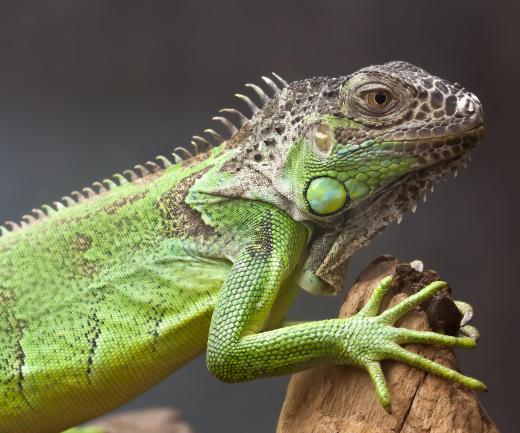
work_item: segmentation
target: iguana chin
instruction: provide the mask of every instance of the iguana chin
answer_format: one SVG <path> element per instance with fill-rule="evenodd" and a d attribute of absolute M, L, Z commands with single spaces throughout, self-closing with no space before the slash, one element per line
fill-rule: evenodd
<path fill-rule="evenodd" d="M 286 374 L 323 364 L 353 365 L 368 370 L 382 406 L 390 407 L 390 397 L 380 365 L 385 358 L 401 361 L 474 389 L 484 389 L 483 383 L 409 352 L 399 345 L 413 342 L 473 348 L 475 340 L 393 327 L 396 320 L 446 285 L 436 281 L 394 307 L 379 314 L 379 305 L 391 279 L 382 280 L 366 306 L 353 318 L 305 322 L 283 326 L 283 318 L 299 286 L 315 293 L 335 293 L 341 288 L 349 257 L 393 220 L 399 220 L 440 176 L 456 169 L 483 135 L 483 113 L 478 98 L 458 84 L 452 84 L 408 63 L 398 61 L 362 69 L 352 74 L 335 78 L 313 78 L 288 84 L 277 76 L 264 79 L 267 91 L 249 84 L 262 104 L 261 110 L 249 97 L 239 95 L 254 113 L 250 119 L 234 109 L 222 109 L 236 121 L 216 117 L 232 134 L 219 145 L 202 152 L 197 150 L 209 142 L 200 136 L 193 139 L 196 155 L 182 161 L 174 154 L 176 164 L 161 156 L 163 167 L 151 162 L 127 172 L 94 184 L 97 191 L 87 188 L 24 217 L 21 226 L 9 221 L 0 242 L 0 433 L 56 433 L 102 414 L 136 397 L 206 349 L 207 367 L 217 377 L 229 383 Z M 206 130 L 210 136 L 221 137 L 215 130 Z"/>

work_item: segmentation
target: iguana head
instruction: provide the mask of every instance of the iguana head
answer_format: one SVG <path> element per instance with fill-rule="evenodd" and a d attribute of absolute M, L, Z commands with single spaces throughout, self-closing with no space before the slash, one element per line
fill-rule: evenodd
<path fill-rule="evenodd" d="M 415 207 L 417 202 L 441 175 L 456 169 L 483 135 L 483 111 L 478 98 L 458 84 L 453 84 L 406 62 L 396 61 L 381 65 L 366 67 L 348 76 L 333 78 L 316 78 L 295 82 L 287 86 L 280 95 L 270 101 L 252 118 L 250 134 L 242 143 L 241 165 L 259 175 L 254 182 L 260 191 L 268 183 L 282 199 L 273 200 L 274 193 L 259 193 L 256 198 L 266 197 L 297 219 L 309 221 L 316 226 L 317 250 L 309 256 L 316 263 L 309 265 L 310 271 L 337 289 L 340 271 L 352 253 L 392 221 L 399 221 L 403 213 Z"/>
<path fill-rule="evenodd" d="M 392 62 L 381 65 L 364 68 L 347 77 L 333 78 L 315 78 L 293 83 L 287 87 L 279 98 L 268 104 L 254 120 L 263 126 L 264 132 L 262 143 L 272 145 L 258 148 L 250 156 L 260 171 L 269 171 L 275 185 L 296 202 L 298 208 L 318 220 L 327 220 L 369 201 L 395 182 L 405 194 L 407 180 L 412 182 L 407 186 L 415 191 L 418 178 L 425 179 L 425 185 L 444 172 L 454 169 L 483 134 L 483 118 L 482 107 L 477 97 L 460 86 L 431 75 L 423 70 L 405 62 Z M 419 198 L 418 193 L 406 200 L 401 207 L 403 213 Z"/>

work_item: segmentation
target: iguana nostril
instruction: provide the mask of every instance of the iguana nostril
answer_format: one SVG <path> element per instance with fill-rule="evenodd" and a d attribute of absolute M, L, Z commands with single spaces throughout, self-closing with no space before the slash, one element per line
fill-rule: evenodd
<path fill-rule="evenodd" d="M 471 94 L 467 94 L 458 99 L 457 106 L 457 112 L 459 116 L 464 117 L 471 117 L 478 116 L 480 119 L 482 116 L 482 111 L 480 103 L 478 99 L 475 95 Z"/>

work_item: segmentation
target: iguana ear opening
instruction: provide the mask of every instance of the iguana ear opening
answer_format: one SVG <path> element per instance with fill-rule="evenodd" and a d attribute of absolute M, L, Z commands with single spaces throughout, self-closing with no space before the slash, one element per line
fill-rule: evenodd
<path fill-rule="evenodd" d="M 330 153 L 333 146 L 333 134 L 331 129 L 326 123 L 322 123 L 313 126 L 311 130 L 311 137 L 310 137 L 313 148 L 316 153 L 321 156 L 328 156 Z"/>

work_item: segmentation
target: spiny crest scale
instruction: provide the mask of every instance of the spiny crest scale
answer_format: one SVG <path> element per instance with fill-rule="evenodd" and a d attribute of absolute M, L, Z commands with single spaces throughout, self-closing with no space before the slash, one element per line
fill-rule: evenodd
<path fill-rule="evenodd" d="M 126 184 L 167 169 L 175 164 L 210 151 L 212 148 L 233 137 L 251 118 L 259 110 L 272 98 L 279 96 L 283 89 L 290 84 L 273 71 L 272 75 L 276 81 L 266 76 L 260 77 L 274 96 L 270 97 L 266 91 L 256 84 L 248 83 L 245 86 L 253 90 L 262 103 L 260 108 L 250 97 L 239 94 L 234 95 L 247 104 L 253 114 L 249 117 L 239 110 L 234 108 L 222 108 L 219 113 L 235 116 L 238 121 L 236 125 L 225 116 L 216 116 L 212 118 L 224 127 L 229 134 L 227 139 L 212 128 L 204 129 L 204 133 L 216 143 L 214 145 L 204 137 L 195 135 L 190 142 L 193 148 L 193 153 L 183 147 L 176 147 L 172 153 L 173 162 L 164 155 L 160 155 L 155 158 L 160 164 L 148 160 L 144 165 L 139 164 L 134 166 L 135 170 L 127 169 L 112 176 L 115 180 L 109 179 L 93 182 L 92 186 L 96 188 L 86 187 L 79 191 L 74 191 L 49 205 L 43 205 L 39 208 L 32 209 L 31 214 L 24 215 L 19 223 L 5 220 L 4 225 L 0 225 L 0 237 L 46 219 L 52 214 L 79 204 L 103 194 L 119 186 Z"/>

